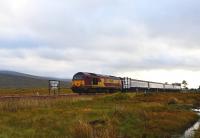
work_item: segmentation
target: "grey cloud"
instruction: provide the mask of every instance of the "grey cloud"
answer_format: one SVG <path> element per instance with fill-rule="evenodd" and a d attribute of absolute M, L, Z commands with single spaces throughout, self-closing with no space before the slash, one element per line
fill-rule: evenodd
<path fill-rule="evenodd" d="M 16 3 L 12 4 L 12 0 L 0 3 L 0 20 L 0 39 L 1 45 L 0 50 L 4 49 L 7 54 L 0 55 L 1 61 L 6 63 L 0 65 L 9 68 L 13 67 L 11 59 L 16 59 L 24 63 L 14 67 L 18 69 L 25 67 L 30 73 L 32 67 L 37 66 L 36 61 L 44 64 L 33 70 L 38 73 L 41 72 L 55 72 L 58 76 L 57 69 L 67 75 L 71 74 L 77 71 L 86 71 L 111 73 L 128 71 L 162 69 L 175 69 L 182 68 L 186 70 L 195 70 L 199 69 L 198 65 L 200 61 L 197 53 L 194 55 L 188 53 L 199 48 L 199 28 L 199 3 L 197 0 L 190 1 L 184 0 L 177 0 L 161 1 L 155 0 L 151 1 L 145 0 L 136 0 L 132 1 L 126 0 L 116 0 L 118 1 L 107 0 L 97 1 L 91 0 L 81 1 L 83 0 L 67 1 L 62 0 L 56 1 L 38 0 L 26 2 L 20 0 Z M 34 66 L 26 65 L 30 60 L 35 62 Z M 53 64 L 57 64 L 58 68 L 53 69 Z M 181 51 L 177 56 L 173 51 L 177 52 Z"/>

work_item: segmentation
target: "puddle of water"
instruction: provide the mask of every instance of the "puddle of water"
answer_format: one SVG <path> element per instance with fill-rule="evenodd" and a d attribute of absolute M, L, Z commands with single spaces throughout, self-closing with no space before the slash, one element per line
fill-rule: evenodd
<path fill-rule="evenodd" d="M 197 112 L 200 116 L 200 109 L 192 109 L 192 111 Z"/>
<path fill-rule="evenodd" d="M 200 120 L 198 120 L 193 126 L 186 130 L 184 134 L 182 134 L 184 135 L 179 138 L 193 138 L 195 135 L 195 131 L 197 131 L 200 127 Z M 192 109 L 192 111 L 197 112 L 197 113 L 200 117 L 200 109 Z"/>
<path fill-rule="evenodd" d="M 195 130 L 196 131 L 199 129 L 200 125 L 200 119 L 199 121 L 195 123 L 192 127 L 187 130 L 186 130 L 184 134 L 181 138 L 193 138 L 195 134 Z"/>

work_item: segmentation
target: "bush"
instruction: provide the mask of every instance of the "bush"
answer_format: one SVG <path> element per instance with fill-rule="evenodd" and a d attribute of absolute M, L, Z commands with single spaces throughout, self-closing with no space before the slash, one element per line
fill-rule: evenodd
<path fill-rule="evenodd" d="M 168 103 L 169 105 L 173 104 L 177 104 L 178 103 L 178 99 L 174 97 L 170 97 L 172 98 L 169 98 Z"/>

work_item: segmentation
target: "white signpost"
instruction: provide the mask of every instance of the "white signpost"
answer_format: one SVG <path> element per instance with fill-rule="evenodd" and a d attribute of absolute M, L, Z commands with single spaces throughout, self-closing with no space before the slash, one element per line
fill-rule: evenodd
<path fill-rule="evenodd" d="M 55 96 L 56 93 L 56 91 L 58 95 L 60 92 L 60 81 L 56 80 L 49 80 L 49 94 L 50 96 L 51 92 L 53 92 Z"/>

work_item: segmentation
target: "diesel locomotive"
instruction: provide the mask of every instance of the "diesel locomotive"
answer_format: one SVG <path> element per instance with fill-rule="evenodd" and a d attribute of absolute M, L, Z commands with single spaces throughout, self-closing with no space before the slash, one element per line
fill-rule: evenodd
<path fill-rule="evenodd" d="M 92 92 L 96 93 L 101 92 L 113 92 L 127 90 L 134 90 L 139 91 L 137 90 L 148 91 L 180 91 L 181 89 L 181 85 L 182 84 L 178 83 L 171 84 L 154 82 L 139 80 L 128 78 L 122 78 L 113 76 L 96 74 L 94 73 L 82 72 L 78 72 L 73 76 L 72 83 L 72 88 L 73 92 L 78 93 L 88 93 Z"/>
<path fill-rule="evenodd" d="M 122 89 L 122 82 L 120 78 L 118 77 L 111 76 L 105 75 L 96 74 L 92 73 L 80 72 L 73 76 L 72 85 L 72 89 L 73 91 L 78 93 L 85 92 L 110 92 L 121 91 Z"/>

